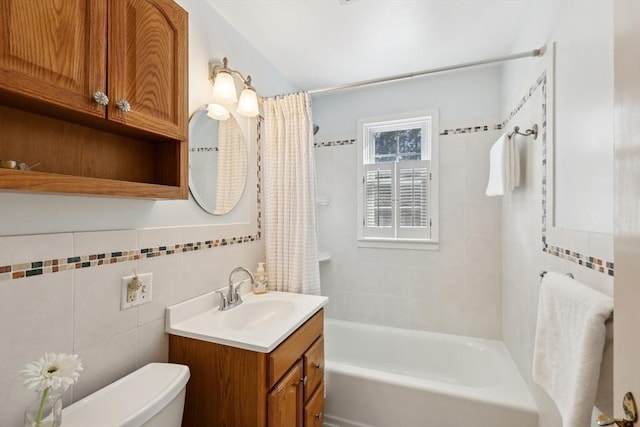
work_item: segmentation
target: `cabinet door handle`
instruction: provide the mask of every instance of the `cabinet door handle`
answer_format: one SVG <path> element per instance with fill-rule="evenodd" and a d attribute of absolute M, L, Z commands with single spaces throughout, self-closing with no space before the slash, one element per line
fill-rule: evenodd
<path fill-rule="evenodd" d="M 116 105 L 122 112 L 126 113 L 130 111 L 131 110 L 131 106 L 129 102 L 128 101 L 124 99 L 121 99 L 117 101 Z"/>
<path fill-rule="evenodd" d="M 308 381 L 308 377 L 306 376 L 304 376 L 304 377 L 300 379 L 300 380 L 305 387 Z"/>
<path fill-rule="evenodd" d="M 314 363 L 314 367 L 318 370 L 322 369 L 322 364 L 318 363 Z"/>
<path fill-rule="evenodd" d="M 315 416 L 316 419 L 321 419 L 323 414 L 322 413 L 321 411 L 320 413 L 316 413 Z"/>
<path fill-rule="evenodd" d="M 97 91 L 93 94 L 93 98 L 96 103 L 103 106 L 107 106 L 109 102 L 109 100 L 107 96 L 104 92 L 98 91 Z"/>

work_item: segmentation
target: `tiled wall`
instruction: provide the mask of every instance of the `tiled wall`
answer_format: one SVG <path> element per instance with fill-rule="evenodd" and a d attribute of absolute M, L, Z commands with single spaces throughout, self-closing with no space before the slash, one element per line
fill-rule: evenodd
<path fill-rule="evenodd" d="M 265 257 L 262 241 L 260 128 L 259 123 L 255 148 L 257 161 L 255 182 L 257 187 L 246 189 L 255 201 L 254 220 L 247 224 L 231 226 L 196 226 L 0 237 L 0 371 L 0 426 L 19 426 L 24 409 L 33 398 L 19 380 L 17 373 L 24 365 L 46 352 L 78 353 L 84 365 L 80 380 L 65 396 L 65 405 L 84 397 L 147 363 L 168 361 L 168 337 L 164 331 L 166 307 L 226 285 L 228 275 L 234 267 L 242 265 L 253 269 Z M 121 278 L 136 273 L 153 273 L 153 298 L 150 303 L 120 311 Z M 239 231 L 252 233 L 233 237 Z"/>
<path fill-rule="evenodd" d="M 576 279 L 605 293 L 611 294 L 613 289 L 612 236 L 602 234 L 558 229 L 553 235 L 549 235 L 550 218 L 546 208 L 551 192 L 548 182 L 552 172 L 547 162 L 553 154 L 546 133 L 553 124 L 546 110 L 548 101 L 547 92 L 546 70 L 542 69 L 522 98 L 525 102 L 520 102 L 507 117 L 508 126 L 518 125 L 522 127 L 537 123 L 541 126 L 541 133 L 537 140 L 521 138 L 517 140 L 521 155 L 521 169 L 523 173 L 520 187 L 513 192 L 504 196 L 502 205 L 503 265 L 502 279 L 503 287 L 503 339 L 520 371 L 536 399 L 540 412 L 541 426 L 553 426 L 562 424 L 557 410 L 546 394 L 532 382 L 531 371 L 535 331 L 536 327 L 540 271 L 553 271 L 573 274 Z M 562 249 L 555 240 L 560 235 L 565 235 Z M 559 121 L 556 126 L 563 125 Z"/>
<path fill-rule="evenodd" d="M 20 426 L 24 408 L 36 396 L 22 385 L 17 376 L 18 369 L 46 352 L 74 352 L 80 355 L 85 368 L 77 385 L 65 395 L 65 403 L 79 399 L 151 361 L 167 361 L 168 338 L 164 331 L 164 317 L 165 307 L 225 285 L 232 266 L 243 265 L 253 268 L 263 255 L 262 241 L 258 241 L 174 253 L 169 256 L 143 257 L 130 261 L 76 269 L 0 282 L 0 403 L 0 425 L 10 427 Z M 49 260 L 91 254 L 109 253 L 126 248 L 148 248 L 206 240 L 218 233 L 215 227 L 166 228 L 6 237 L 0 238 L 0 259 L 11 265 L 31 259 Z M 120 311 L 120 279 L 135 272 L 153 272 L 153 299 L 151 303 Z"/>
<path fill-rule="evenodd" d="M 484 193 L 488 177 L 488 151 L 502 131 L 495 129 L 496 117 L 471 123 L 443 123 L 440 138 L 440 193 L 441 243 L 438 251 L 358 248 L 356 244 L 357 217 L 356 196 L 356 144 L 328 143 L 316 138 L 316 159 L 319 197 L 330 197 L 330 204 L 318 206 L 320 251 L 329 253 L 331 260 L 321 263 L 322 293 L 330 297 L 327 312 L 328 317 L 408 328 L 497 339 L 501 337 L 501 261 L 500 198 L 487 198 Z M 354 141 L 353 134 L 326 141 Z"/>

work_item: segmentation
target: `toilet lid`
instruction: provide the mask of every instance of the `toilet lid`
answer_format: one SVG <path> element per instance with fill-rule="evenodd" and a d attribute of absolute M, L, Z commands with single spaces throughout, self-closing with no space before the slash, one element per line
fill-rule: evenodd
<path fill-rule="evenodd" d="M 140 426 L 157 414 L 173 400 L 185 386 L 190 376 L 189 368 L 184 365 L 164 363 L 151 363 L 63 409 L 63 427 L 129 427 Z"/>

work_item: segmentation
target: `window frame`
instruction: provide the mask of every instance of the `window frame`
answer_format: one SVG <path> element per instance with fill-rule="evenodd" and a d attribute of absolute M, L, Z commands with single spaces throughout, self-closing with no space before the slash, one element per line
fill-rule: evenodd
<path fill-rule="evenodd" d="M 358 210 L 357 221 L 357 247 L 434 250 L 439 249 L 439 170 L 438 166 L 439 142 L 439 112 L 435 109 L 431 109 L 397 114 L 362 118 L 358 120 L 357 137 L 357 206 Z M 425 145 L 424 137 L 421 145 L 422 161 L 427 160 L 431 176 L 429 190 L 429 215 L 431 222 L 429 238 L 366 237 L 365 217 L 364 176 L 366 168 L 364 162 L 366 160 L 373 160 L 375 155 L 375 143 L 373 137 L 375 132 L 414 128 L 421 122 L 429 122 L 429 139 Z M 391 163 L 401 164 L 405 162 L 384 162 L 378 164 Z M 394 208 L 394 217 L 398 211 L 397 203 Z"/>

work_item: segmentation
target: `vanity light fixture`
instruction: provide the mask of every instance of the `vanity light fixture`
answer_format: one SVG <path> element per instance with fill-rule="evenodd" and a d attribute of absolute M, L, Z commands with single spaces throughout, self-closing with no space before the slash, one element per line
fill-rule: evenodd
<path fill-rule="evenodd" d="M 219 104 L 212 103 L 207 105 L 207 116 L 213 119 L 222 121 L 227 120 L 230 116 L 229 111 L 223 106 Z"/>
<path fill-rule="evenodd" d="M 256 91 L 251 85 L 251 76 L 245 78 L 240 72 L 227 68 L 228 61 L 225 56 L 222 65 L 211 63 L 209 65 L 209 79 L 213 85 L 212 99 L 213 103 L 208 105 L 208 116 L 217 120 L 226 120 L 229 116 L 228 107 L 237 103 L 236 108 L 237 113 L 246 117 L 256 117 L 259 113 L 258 100 Z M 238 101 L 234 77 L 239 77 L 244 86 Z"/>

